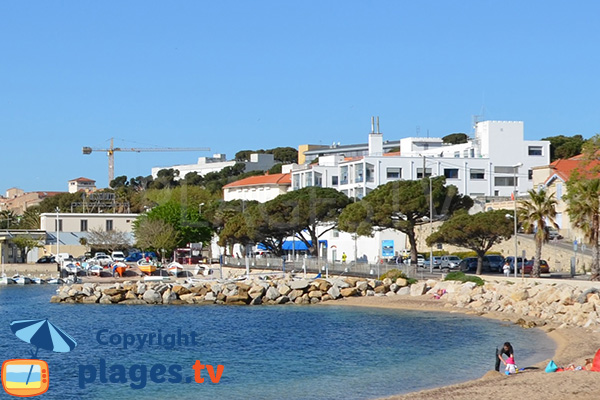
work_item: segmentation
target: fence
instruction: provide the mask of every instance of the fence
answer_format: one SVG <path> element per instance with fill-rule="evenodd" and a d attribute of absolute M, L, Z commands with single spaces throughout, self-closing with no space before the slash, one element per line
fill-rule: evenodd
<path fill-rule="evenodd" d="M 365 263 L 342 263 L 338 262 L 334 263 L 326 260 L 311 258 L 303 258 L 296 260 L 285 260 L 281 258 L 242 258 L 224 257 L 224 266 L 236 268 L 246 268 L 246 262 L 250 270 L 257 269 L 312 274 L 316 275 L 320 273 L 324 276 L 329 274 L 347 276 L 377 278 L 392 269 L 397 269 L 401 271 L 408 277 L 417 278 L 418 273 L 416 267 L 404 264 L 386 263 L 371 264 Z"/>

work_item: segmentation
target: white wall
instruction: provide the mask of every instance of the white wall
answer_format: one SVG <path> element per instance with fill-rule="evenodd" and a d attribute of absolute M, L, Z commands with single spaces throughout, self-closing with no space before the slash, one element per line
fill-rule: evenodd
<path fill-rule="evenodd" d="M 102 213 L 91 214 L 89 213 L 59 213 L 58 218 L 62 223 L 62 232 L 81 232 L 81 220 L 88 220 L 88 231 L 94 229 L 106 230 L 106 220 L 113 220 L 113 230 L 125 232 L 132 232 L 132 224 L 140 214 L 124 214 Z M 56 227 L 57 213 L 42 213 L 40 217 L 41 224 L 40 229 L 47 232 L 56 232 Z"/>

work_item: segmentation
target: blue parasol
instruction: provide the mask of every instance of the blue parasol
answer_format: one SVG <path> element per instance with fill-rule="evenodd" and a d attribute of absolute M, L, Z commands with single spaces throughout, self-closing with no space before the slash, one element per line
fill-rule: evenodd
<path fill-rule="evenodd" d="M 39 348 L 56 352 L 68 352 L 74 349 L 78 343 L 69 335 L 51 323 L 46 319 L 42 320 L 21 320 L 11 322 L 10 327 L 12 331 L 18 338 L 37 347 L 35 353 L 31 350 L 32 357 L 36 359 Z M 32 364 L 27 380 L 26 385 L 27 385 L 33 368 Z"/>

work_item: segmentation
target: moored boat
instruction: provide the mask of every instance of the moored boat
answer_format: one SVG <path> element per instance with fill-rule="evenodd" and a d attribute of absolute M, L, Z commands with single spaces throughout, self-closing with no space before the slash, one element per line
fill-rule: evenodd
<path fill-rule="evenodd" d="M 20 275 L 17 274 L 12 277 L 12 280 L 17 284 L 22 285 L 27 284 L 31 284 L 31 279 L 28 277 Z"/>
<path fill-rule="evenodd" d="M 138 263 L 138 267 L 142 273 L 147 274 L 145 275 L 150 275 L 154 272 L 155 272 L 157 268 L 155 264 L 151 263 Z"/>
<path fill-rule="evenodd" d="M 64 280 L 63 280 L 60 278 L 51 278 L 45 283 L 52 284 L 64 284 Z"/>
<path fill-rule="evenodd" d="M 177 276 L 179 272 L 183 271 L 183 266 L 177 262 L 173 262 L 168 265 L 167 270 L 169 273 L 175 276 Z"/>
<path fill-rule="evenodd" d="M 114 272 L 118 273 L 120 277 L 122 277 L 124 273 L 129 267 L 127 264 L 121 262 L 117 262 L 112 267 Z"/>
<path fill-rule="evenodd" d="M 2 275 L 0 278 L 0 285 L 4 285 L 13 284 L 15 283 L 13 279 L 6 276 L 7 275 Z"/>

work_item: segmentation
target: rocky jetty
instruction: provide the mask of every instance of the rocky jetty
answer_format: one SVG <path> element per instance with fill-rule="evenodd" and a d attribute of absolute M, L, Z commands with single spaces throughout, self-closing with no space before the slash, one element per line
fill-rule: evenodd
<path fill-rule="evenodd" d="M 267 279 L 254 278 L 241 281 L 211 281 L 188 283 L 161 283 L 127 282 L 105 285 L 95 283 L 75 284 L 61 287 L 50 301 L 54 303 L 146 304 L 219 304 L 242 305 L 277 304 L 293 303 L 298 304 L 311 304 L 353 296 L 375 296 L 411 294 L 422 295 L 425 290 L 425 284 L 415 284 L 409 287 L 407 279 L 399 278 L 394 281 L 388 278 L 381 280 L 346 277 L 329 279 L 295 279 L 290 274 L 283 278 Z"/>
<path fill-rule="evenodd" d="M 473 282 L 444 281 L 430 280 L 417 282 L 410 285 L 406 279 L 399 278 L 394 281 L 388 278 L 381 280 L 350 277 L 312 280 L 295 278 L 289 274 L 284 277 L 274 278 L 254 278 L 241 281 L 208 281 L 189 283 L 171 283 L 125 282 L 108 285 L 95 283 L 76 284 L 61 286 L 50 300 L 54 303 L 90 303 L 136 305 L 157 304 L 218 304 L 237 305 L 314 304 L 348 297 L 369 296 L 400 296 L 436 298 L 447 307 L 461 309 L 478 313 L 499 312 L 522 318 L 520 324 L 525 327 L 541 326 L 550 323 L 560 326 L 576 326 L 595 329 L 600 325 L 600 288 L 583 289 L 569 283 L 553 284 L 499 282 L 488 282 L 479 287 Z"/>

